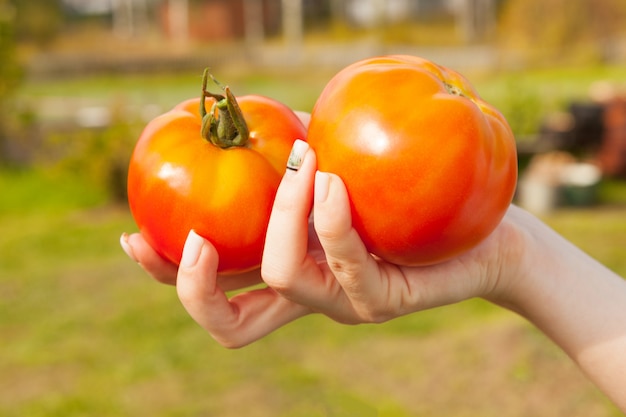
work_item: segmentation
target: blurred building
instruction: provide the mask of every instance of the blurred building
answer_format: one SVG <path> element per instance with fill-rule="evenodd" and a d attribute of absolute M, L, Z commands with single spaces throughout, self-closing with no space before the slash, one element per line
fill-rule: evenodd
<path fill-rule="evenodd" d="M 434 17 L 448 16 L 457 20 L 457 24 L 468 40 L 479 38 L 494 25 L 496 0 L 61 0 L 67 13 L 75 15 L 111 15 L 114 32 L 122 36 L 131 36 L 141 31 L 149 20 L 158 26 L 167 37 L 179 39 L 186 38 L 203 41 L 236 39 L 248 36 L 262 37 L 277 34 L 289 27 L 294 31 L 302 31 L 305 24 L 334 21 L 341 21 L 356 28 L 371 28 L 383 24 L 390 24 L 415 19 L 425 20 Z"/>

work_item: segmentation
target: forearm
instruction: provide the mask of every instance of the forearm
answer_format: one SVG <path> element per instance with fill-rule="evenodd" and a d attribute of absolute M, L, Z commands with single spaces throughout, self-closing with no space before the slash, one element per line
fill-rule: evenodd
<path fill-rule="evenodd" d="M 533 240 L 525 257 L 527 266 L 521 270 L 527 272 L 520 276 L 510 287 L 511 303 L 516 311 L 524 316 L 538 327 L 566 352 L 574 360 L 596 385 L 606 393 L 622 410 L 626 411 L 626 281 L 587 255 L 544 225 L 537 222 L 530 227 L 528 236 Z"/>

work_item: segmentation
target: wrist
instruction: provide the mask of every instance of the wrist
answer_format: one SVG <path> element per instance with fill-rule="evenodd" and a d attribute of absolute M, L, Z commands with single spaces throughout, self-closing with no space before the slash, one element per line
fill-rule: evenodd
<path fill-rule="evenodd" d="M 520 209 L 508 212 L 508 232 L 506 248 L 500 250 L 497 284 L 493 286 L 493 291 L 485 298 L 519 314 L 535 325 L 573 357 L 577 359 L 579 355 L 586 347 L 608 337 L 605 333 L 623 333 L 624 306 L 626 302 L 625 281 L 620 278 L 535 217 Z M 614 309 L 612 316 L 606 312 Z"/>
<path fill-rule="evenodd" d="M 551 339 L 580 366 L 582 370 L 592 381 L 625 411 L 626 405 L 623 395 L 624 376 L 626 372 L 626 361 L 623 353 L 626 349 L 626 281 L 602 265 L 537 219 L 521 210 L 513 209 L 507 219 L 511 242 L 508 248 L 501 251 L 504 255 L 493 291 L 486 298 L 525 317 Z"/>
<path fill-rule="evenodd" d="M 511 205 L 504 219 L 494 234 L 498 234 L 495 240 L 496 250 L 490 251 L 493 255 L 489 269 L 491 273 L 488 280 L 490 283 L 488 291 L 482 297 L 487 300 L 522 315 L 525 308 L 525 301 L 532 296 L 531 292 L 537 289 L 532 285 L 525 285 L 536 272 L 538 267 L 538 256 L 542 255 L 539 248 L 541 241 L 540 237 L 542 228 L 548 228 L 543 223 L 527 212 L 515 206 Z"/>

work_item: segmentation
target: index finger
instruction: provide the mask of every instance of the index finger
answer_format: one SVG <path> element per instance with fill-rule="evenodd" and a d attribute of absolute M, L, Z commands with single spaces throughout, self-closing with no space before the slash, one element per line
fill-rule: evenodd
<path fill-rule="evenodd" d="M 154 279 L 164 284 L 171 285 L 176 285 L 177 280 L 178 266 L 162 258 L 146 241 L 140 233 L 135 233 L 131 234 L 123 233 L 120 238 L 120 244 L 129 257 L 136 262 Z M 238 274 L 222 275 L 218 275 L 217 280 L 217 285 L 224 291 L 228 291 L 245 288 L 262 282 L 259 269 L 256 269 Z"/>

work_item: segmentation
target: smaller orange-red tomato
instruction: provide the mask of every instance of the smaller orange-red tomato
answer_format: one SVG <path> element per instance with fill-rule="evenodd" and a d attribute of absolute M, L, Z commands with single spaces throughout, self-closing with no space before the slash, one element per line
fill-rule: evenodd
<path fill-rule="evenodd" d="M 256 95 L 241 96 L 235 99 L 228 87 L 224 88 L 226 95 L 216 95 L 206 92 L 206 71 L 201 98 L 187 100 L 149 122 L 138 140 L 131 158 L 128 177 L 128 197 L 131 212 L 144 238 L 161 256 L 175 264 L 179 264 L 187 234 L 192 229 L 210 241 L 217 249 L 219 256 L 219 273 L 235 273 L 253 269 L 260 264 L 266 231 L 274 198 L 293 143 L 297 139 L 306 139 L 306 128 L 290 108 L 272 99 Z M 200 111 L 206 106 L 213 106 L 209 112 Z"/>
<path fill-rule="evenodd" d="M 475 246 L 495 229 L 512 201 L 517 179 L 517 157 L 514 136 L 506 120 L 498 110 L 481 99 L 469 82 L 459 73 L 415 56 L 387 56 L 367 59 L 343 68 L 326 86 L 313 109 L 307 140 L 316 153 L 319 170 L 337 173 L 344 181 L 350 198 L 353 224 L 369 251 L 383 259 L 400 265 L 423 265 L 437 263 L 451 258 Z"/>

